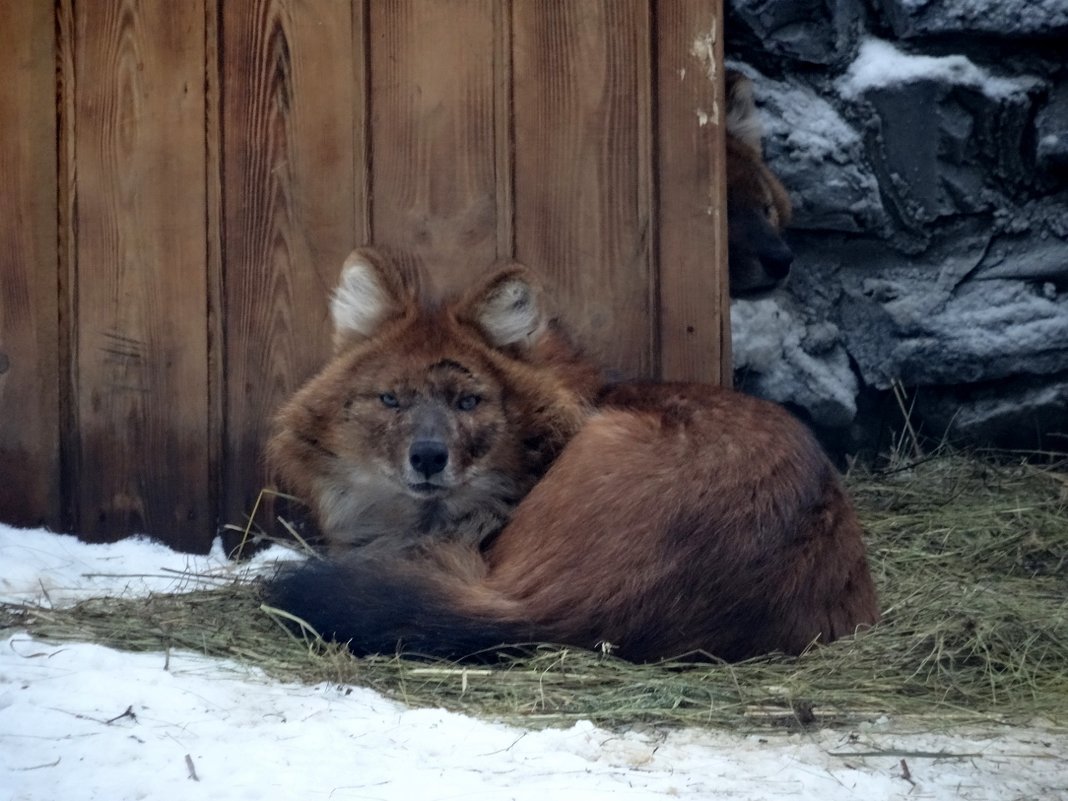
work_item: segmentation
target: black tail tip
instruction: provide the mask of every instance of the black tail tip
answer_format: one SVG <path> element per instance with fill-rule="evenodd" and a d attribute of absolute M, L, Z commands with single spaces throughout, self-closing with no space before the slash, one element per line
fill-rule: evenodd
<path fill-rule="evenodd" d="M 353 558 L 336 561 L 313 559 L 294 566 L 286 566 L 264 584 L 262 602 L 285 613 L 279 617 L 294 632 L 344 644 L 354 655 L 387 654 L 451 660 L 492 661 L 502 644 L 532 641 L 524 626 L 460 612 L 447 592 L 408 562 L 379 561 Z"/>
<path fill-rule="evenodd" d="M 344 618 L 344 611 L 339 607 L 344 597 L 342 592 L 345 582 L 338 565 L 318 559 L 311 559 L 301 563 L 281 566 L 275 575 L 266 580 L 262 588 L 261 599 L 264 605 L 283 612 L 277 618 L 297 635 L 318 636 L 327 641 L 341 640 Z"/>

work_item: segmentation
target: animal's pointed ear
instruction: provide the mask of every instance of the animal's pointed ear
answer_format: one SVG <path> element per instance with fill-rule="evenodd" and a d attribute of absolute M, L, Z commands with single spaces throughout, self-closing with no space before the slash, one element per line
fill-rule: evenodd
<path fill-rule="evenodd" d="M 734 70 L 728 70 L 725 75 L 727 103 L 727 133 L 759 152 L 762 145 L 763 129 L 758 111 L 754 100 L 752 83 L 747 76 Z"/>
<path fill-rule="evenodd" d="M 373 248 L 358 248 L 349 255 L 343 265 L 338 285 L 331 298 L 330 308 L 334 326 L 334 347 L 339 350 L 345 346 L 374 336 L 385 322 L 401 316 L 413 303 L 415 288 L 397 264 Z"/>
<path fill-rule="evenodd" d="M 517 346 L 526 349 L 536 344 L 547 331 L 550 317 L 546 307 L 542 282 L 534 272 L 519 264 L 512 264 L 493 273 L 461 301 L 457 316 L 477 327 L 490 344 L 498 348 Z"/>

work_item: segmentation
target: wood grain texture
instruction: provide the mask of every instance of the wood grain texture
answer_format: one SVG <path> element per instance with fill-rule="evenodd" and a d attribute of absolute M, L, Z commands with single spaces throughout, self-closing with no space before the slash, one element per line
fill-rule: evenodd
<path fill-rule="evenodd" d="M 504 214 L 506 226 L 511 210 L 497 208 L 498 193 L 506 197 L 507 165 L 498 172 L 498 128 L 501 85 L 496 80 L 502 69 L 495 39 L 503 4 L 495 0 L 377 0 L 370 5 L 372 129 L 373 238 L 376 244 L 407 250 L 425 263 L 436 282 L 449 287 L 492 264 L 498 256 L 498 214 Z M 511 249 L 507 232 L 501 238 Z"/>
<path fill-rule="evenodd" d="M 60 512 L 58 266 L 56 203 L 55 26 L 52 3 L 39 0 L 2 0 L 0 8 L 0 132 L 0 272 L 0 521 L 19 525 L 64 527 Z"/>
<path fill-rule="evenodd" d="M 652 209 L 650 19 L 646 2 L 517 0 L 513 6 L 516 245 L 518 259 L 547 270 L 554 279 L 568 319 L 595 356 L 608 368 L 622 377 L 651 376 L 655 371 L 656 318 L 652 294 L 654 279 L 651 222 Z"/>
<path fill-rule="evenodd" d="M 352 76 L 353 98 L 352 140 L 354 192 L 353 203 L 355 244 L 360 245 L 372 242 L 371 134 L 370 95 L 370 68 L 371 52 L 369 22 L 371 0 L 352 0 Z"/>
<path fill-rule="evenodd" d="M 138 531 L 165 537 L 191 550 L 207 550 L 213 535 L 208 499 L 206 335 L 205 313 L 204 8 L 200 1 L 177 4 L 111 0 L 75 6 L 75 115 L 77 285 L 75 290 L 77 382 L 75 396 L 80 452 L 76 495 L 79 532 L 96 540 L 110 540 Z"/>
<path fill-rule="evenodd" d="M 352 4 L 326 0 L 249 0 L 222 5 L 222 104 L 225 277 L 224 281 L 226 440 L 222 510 L 223 523 L 242 523 L 267 480 L 261 457 L 269 423 L 279 405 L 324 362 L 329 353 L 330 333 L 327 300 L 345 256 L 353 248 L 356 219 L 353 133 L 362 122 L 354 101 L 361 95 L 353 81 L 361 54 L 355 46 Z"/>
<path fill-rule="evenodd" d="M 206 285 L 207 377 L 206 420 L 209 481 L 207 504 L 217 525 L 220 519 L 222 478 L 224 465 L 226 369 L 224 286 L 223 282 L 225 261 L 223 236 L 222 95 L 221 5 L 225 0 L 204 0 L 205 116 L 205 185 Z"/>
<path fill-rule="evenodd" d="M 330 355 L 328 297 L 347 251 L 368 240 L 409 251 L 428 265 L 440 284 L 465 283 L 495 259 L 516 257 L 549 273 L 564 311 L 598 359 L 616 375 L 730 381 L 723 156 L 720 0 L 155 0 L 0 0 L 0 268 L 0 521 L 73 528 L 99 541 L 145 530 L 186 551 L 207 549 L 218 523 L 242 523 L 267 481 L 260 454 L 275 409 Z"/>
<path fill-rule="evenodd" d="M 80 444 L 77 432 L 77 404 L 75 400 L 77 365 L 74 346 L 77 332 L 77 305 L 74 289 L 77 285 L 76 190 L 76 60 L 75 55 L 76 27 L 73 0 L 58 0 L 56 7 L 57 92 L 56 98 L 57 152 L 57 205 L 59 280 L 59 347 L 60 461 L 61 465 L 60 490 L 65 528 L 73 531 L 76 517 L 74 492 L 80 472 Z"/>
<path fill-rule="evenodd" d="M 666 380 L 686 380 L 730 384 L 729 313 L 726 262 L 726 224 L 724 118 L 722 62 L 722 0 L 657 0 L 656 10 L 659 35 L 657 75 L 658 120 L 657 127 L 658 223 L 661 377 Z"/>

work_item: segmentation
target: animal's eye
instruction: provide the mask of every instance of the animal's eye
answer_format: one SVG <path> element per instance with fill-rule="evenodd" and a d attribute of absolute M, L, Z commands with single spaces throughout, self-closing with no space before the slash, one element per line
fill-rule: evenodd
<path fill-rule="evenodd" d="M 471 411 L 480 403 L 481 399 L 478 395 L 470 394 L 459 397 L 456 404 L 457 408 L 462 411 Z"/>
<path fill-rule="evenodd" d="M 399 405 L 399 399 L 392 393 L 387 392 L 382 394 L 378 397 L 383 405 L 389 408 L 397 408 Z"/>

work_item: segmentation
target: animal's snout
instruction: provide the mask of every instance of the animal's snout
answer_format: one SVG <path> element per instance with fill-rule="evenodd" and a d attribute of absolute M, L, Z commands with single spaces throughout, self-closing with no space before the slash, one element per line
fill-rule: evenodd
<path fill-rule="evenodd" d="M 777 280 L 782 280 L 788 275 L 794 258 L 794 253 L 783 243 L 781 246 L 761 253 L 760 258 L 762 266 L 770 278 Z"/>
<path fill-rule="evenodd" d="M 410 465 L 416 472 L 428 480 L 443 471 L 447 465 L 449 456 L 447 447 L 444 443 L 436 440 L 416 440 L 410 445 L 408 457 Z"/>

